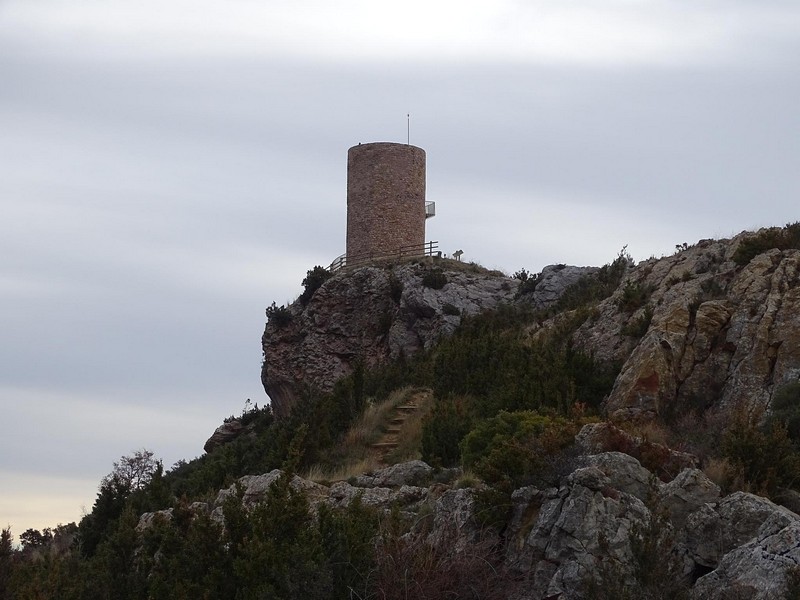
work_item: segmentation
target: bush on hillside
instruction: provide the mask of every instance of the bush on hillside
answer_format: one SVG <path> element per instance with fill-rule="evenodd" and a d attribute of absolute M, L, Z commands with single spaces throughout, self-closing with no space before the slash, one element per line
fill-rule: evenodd
<path fill-rule="evenodd" d="M 740 481 L 730 481 L 731 487 L 740 487 L 747 491 L 773 497 L 781 488 L 800 489 L 800 454 L 790 438 L 786 426 L 779 422 L 769 422 L 761 424 L 761 414 L 752 415 L 740 408 L 735 414 L 733 421 L 723 436 L 722 443 L 722 455 L 733 467 L 732 478 Z"/>
<path fill-rule="evenodd" d="M 794 382 L 785 385 L 778 389 L 774 395 L 771 405 L 771 412 L 768 422 L 772 424 L 778 423 L 785 427 L 788 435 L 794 444 L 800 447 L 800 382 Z"/>
<path fill-rule="evenodd" d="M 549 312 L 553 314 L 597 303 L 611 296 L 618 287 L 626 273 L 633 265 L 633 259 L 627 252 L 627 245 L 620 250 L 614 261 L 601 267 L 598 271 L 584 276 L 566 289 L 553 308 Z"/>
<path fill-rule="evenodd" d="M 448 282 L 446 274 L 440 269 L 429 269 L 424 274 L 422 278 L 422 286 L 436 290 L 442 289 Z"/>
<path fill-rule="evenodd" d="M 308 271 L 306 277 L 303 279 L 302 284 L 304 286 L 304 290 L 299 297 L 300 303 L 304 306 L 306 306 L 314 294 L 322 285 L 328 279 L 332 276 L 332 273 L 328 270 L 321 266 L 315 266 L 314 268 Z"/>
<path fill-rule="evenodd" d="M 742 240 L 732 258 L 736 264 L 741 266 L 750 262 L 754 257 L 771 249 L 783 250 L 800 248 L 800 221 L 787 225 L 783 228 L 771 228 L 763 230 Z"/>
<path fill-rule="evenodd" d="M 461 457 L 460 444 L 465 435 L 469 432 L 472 420 L 469 410 L 470 399 L 462 397 L 451 397 L 436 403 L 423 422 L 421 455 L 423 459 L 430 464 L 440 466 L 451 467 L 459 464 Z"/>
<path fill-rule="evenodd" d="M 562 452 L 574 442 L 574 438 L 583 423 L 552 415 L 545 415 L 532 411 L 518 411 L 514 412 L 500 411 L 496 416 L 479 422 L 464 438 L 461 444 L 463 466 L 467 470 L 471 470 L 485 482 L 509 492 L 526 485 L 535 485 L 541 488 L 557 485 L 560 476 L 571 466 L 563 458 Z"/>
<path fill-rule="evenodd" d="M 289 308 L 283 305 L 278 306 L 273 300 L 271 305 L 265 309 L 268 322 L 279 328 L 284 327 L 290 323 L 292 319 L 292 316 Z"/>

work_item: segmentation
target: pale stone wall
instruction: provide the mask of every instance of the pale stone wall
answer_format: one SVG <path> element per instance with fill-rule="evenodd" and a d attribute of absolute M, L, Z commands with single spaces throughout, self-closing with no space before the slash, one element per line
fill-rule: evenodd
<path fill-rule="evenodd" d="M 425 152 L 421 148 L 399 143 L 378 142 L 358 145 L 349 149 L 348 156 L 347 200 L 347 242 L 346 251 L 349 259 L 395 252 L 401 247 L 415 245 L 423 246 L 425 239 Z"/>

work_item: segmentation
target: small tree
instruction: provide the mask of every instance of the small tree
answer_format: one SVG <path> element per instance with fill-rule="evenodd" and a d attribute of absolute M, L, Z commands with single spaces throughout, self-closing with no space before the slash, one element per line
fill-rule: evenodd
<path fill-rule="evenodd" d="M 129 498 L 135 492 L 145 489 L 155 475 L 160 480 L 162 467 L 161 462 L 155 459 L 153 451 L 142 449 L 132 455 L 121 457 L 119 461 L 113 463 L 113 470 L 102 479 L 97 497 L 91 513 L 85 516 L 81 521 L 79 527 L 80 548 L 85 557 L 93 556 L 99 544 L 108 536 L 113 524 L 121 515 Z"/>
<path fill-rule="evenodd" d="M 159 469 L 160 462 L 154 458 L 154 452 L 146 449 L 142 449 L 129 456 L 122 456 L 119 461 L 114 462 L 112 472 L 103 479 L 102 484 L 108 483 L 111 479 L 115 479 L 131 491 L 137 491 L 143 489 L 151 480 L 153 476 Z"/>
<path fill-rule="evenodd" d="M 12 538 L 10 528 L 4 528 L 0 533 L 0 598 L 5 598 L 9 597 L 9 587 L 12 571 L 12 565 L 14 550 L 13 551 Z"/>
<path fill-rule="evenodd" d="M 316 266 L 308 272 L 302 283 L 304 290 L 299 299 L 303 306 L 307 305 L 316 291 L 333 274 L 322 266 Z"/>
<path fill-rule="evenodd" d="M 30 528 L 20 534 L 20 541 L 24 549 L 31 549 L 44 547 L 50 543 L 53 539 L 52 529 L 46 528 L 41 531 Z"/>

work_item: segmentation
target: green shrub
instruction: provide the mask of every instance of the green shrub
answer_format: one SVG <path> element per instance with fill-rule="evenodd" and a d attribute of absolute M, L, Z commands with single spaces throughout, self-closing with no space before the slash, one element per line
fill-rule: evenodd
<path fill-rule="evenodd" d="M 743 410 L 738 410 L 732 423 L 722 440 L 722 454 L 737 471 L 743 482 L 745 489 L 752 492 L 772 496 L 781 488 L 798 489 L 800 485 L 800 455 L 789 436 L 786 426 L 779 422 L 771 421 L 761 426 L 760 415 L 752 415 Z"/>
<path fill-rule="evenodd" d="M 531 274 L 524 268 L 514 273 L 512 277 L 520 281 L 516 294 L 517 297 L 534 292 L 540 280 L 540 274 Z"/>
<path fill-rule="evenodd" d="M 442 307 L 443 314 L 451 316 L 459 316 L 461 313 L 457 307 L 450 303 L 445 303 Z"/>
<path fill-rule="evenodd" d="M 800 446 L 800 382 L 793 382 L 783 386 L 776 391 L 772 400 L 771 407 L 771 414 L 768 421 L 770 425 L 779 424 L 785 427 L 789 437 L 795 445 Z"/>
<path fill-rule="evenodd" d="M 581 423 L 556 416 L 546 416 L 533 411 L 521 411 L 511 412 L 501 411 L 495 416 L 480 422 L 465 436 L 461 444 L 463 467 L 471 470 L 487 483 L 509 493 L 514 489 L 527 485 L 536 485 L 540 487 L 549 487 L 557 484 L 563 469 L 567 467 L 561 454 L 568 446 L 572 445 Z"/>
<path fill-rule="evenodd" d="M 639 339 L 645 335 L 649 327 L 653 317 L 653 308 L 648 304 L 641 315 L 635 319 L 630 320 L 621 330 L 622 335 Z"/>
<path fill-rule="evenodd" d="M 703 281 L 701 284 L 701 289 L 704 294 L 704 298 L 708 299 L 708 300 L 721 298 L 725 296 L 725 289 L 721 283 L 712 277 Z"/>
<path fill-rule="evenodd" d="M 572 346 L 571 335 L 585 317 L 576 312 L 570 319 L 565 319 L 547 335 L 541 335 L 532 343 L 524 327 L 536 317 L 534 313 L 521 307 L 502 307 L 497 310 L 463 320 L 461 326 L 453 336 L 440 342 L 431 355 L 432 369 L 430 384 L 437 398 L 445 399 L 451 396 L 469 396 L 476 399 L 471 403 L 476 417 L 491 417 L 500 410 L 539 409 L 545 406 L 566 415 L 574 403 L 580 401 L 596 408 L 612 388 L 619 366 L 599 363 Z"/>
<path fill-rule="evenodd" d="M 290 323 L 292 319 L 292 316 L 289 308 L 283 305 L 278 306 L 274 301 L 270 306 L 266 308 L 266 314 L 268 322 L 279 328 L 284 327 Z"/>
<path fill-rule="evenodd" d="M 304 290 L 300 296 L 299 300 L 303 306 L 306 306 L 316 291 L 316 290 L 320 288 L 324 282 L 332 276 L 331 272 L 321 266 L 315 266 L 314 268 L 308 271 L 306 277 L 303 279 L 302 284 L 304 286 Z"/>
<path fill-rule="evenodd" d="M 800 221 L 787 225 L 783 228 L 772 228 L 766 229 L 741 241 L 733 256 L 734 263 L 741 266 L 750 262 L 754 257 L 771 249 L 783 250 L 800 248 Z"/>
<path fill-rule="evenodd" d="M 446 274 L 440 269 L 429 269 L 424 274 L 422 278 L 422 285 L 428 288 L 438 290 L 443 288 L 448 282 Z"/>
<path fill-rule="evenodd" d="M 617 304 L 622 311 L 630 313 L 645 305 L 650 297 L 652 290 L 649 286 L 627 280 L 623 289 L 622 294 L 617 300 Z"/>
<path fill-rule="evenodd" d="M 615 260 L 596 271 L 581 278 L 574 284 L 566 289 L 556 304 L 550 312 L 552 314 L 597 303 L 612 295 L 617 288 L 628 270 L 633 264 L 633 260 L 624 246 L 620 251 Z"/>
<path fill-rule="evenodd" d="M 469 399 L 462 397 L 451 397 L 436 403 L 423 422 L 422 439 L 422 447 L 421 451 L 423 460 L 431 464 L 447 467 L 457 465 L 461 459 L 460 444 L 465 435 L 469 432 L 472 420 L 468 411 Z"/>

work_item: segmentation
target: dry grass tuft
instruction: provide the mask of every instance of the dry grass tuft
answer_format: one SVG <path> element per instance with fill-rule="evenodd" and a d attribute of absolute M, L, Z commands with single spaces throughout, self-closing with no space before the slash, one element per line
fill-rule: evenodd
<path fill-rule="evenodd" d="M 316 482 L 329 482 L 346 480 L 352 477 L 377 470 L 382 466 L 379 456 L 372 447 L 384 435 L 397 406 L 405 404 L 416 394 L 420 394 L 420 389 L 411 387 L 404 387 L 391 393 L 386 400 L 368 406 L 357 421 L 344 436 L 341 445 L 331 457 L 324 463 L 313 465 L 303 477 Z M 401 445 L 392 452 L 390 462 L 397 462 L 418 456 L 421 445 L 422 425 L 422 411 L 418 409 L 403 424 L 400 435 Z"/>
<path fill-rule="evenodd" d="M 331 470 L 327 470 L 319 464 L 312 466 L 303 476 L 303 478 L 314 482 L 323 484 L 338 481 L 345 481 L 351 478 L 371 472 L 375 471 L 380 467 L 379 462 L 375 456 L 368 456 L 356 462 L 346 463 L 338 467 Z"/>
<path fill-rule="evenodd" d="M 670 446 L 670 432 L 666 427 L 654 421 L 648 421 L 636 425 L 630 432 L 644 441 L 665 446 Z"/>

